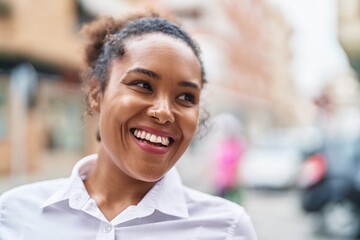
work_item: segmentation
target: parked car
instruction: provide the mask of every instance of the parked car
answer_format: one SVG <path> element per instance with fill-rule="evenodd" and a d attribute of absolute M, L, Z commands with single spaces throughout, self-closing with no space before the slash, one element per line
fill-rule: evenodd
<path fill-rule="evenodd" d="M 288 146 L 273 145 L 269 146 L 251 146 L 246 152 L 243 158 L 240 170 L 240 177 L 242 185 L 248 188 L 261 188 L 279 190 L 286 190 L 294 187 L 296 182 L 301 162 L 301 156 L 299 150 L 296 148 Z"/>
<path fill-rule="evenodd" d="M 315 151 L 307 156 L 303 164 L 299 180 L 301 192 L 301 204 L 304 211 L 315 214 L 319 217 L 319 226 L 322 233 L 338 238 L 353 239 L 360 236 L 360 141 L 357 137 L 352 139 L 343 139 L 327 140 L 321 149 Z"/>

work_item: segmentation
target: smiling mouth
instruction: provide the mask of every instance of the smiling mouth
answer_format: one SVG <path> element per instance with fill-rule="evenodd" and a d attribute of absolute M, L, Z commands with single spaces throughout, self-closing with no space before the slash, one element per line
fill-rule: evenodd
<path fill-rule="evenodd" d="M 133 135 L 139 140 L 146 143 L 161 147 L 168 147 L 175 141 L 170 137 L 159 136 L 140 129 L 139 129 L 134 128 L 130 130 Z"/>

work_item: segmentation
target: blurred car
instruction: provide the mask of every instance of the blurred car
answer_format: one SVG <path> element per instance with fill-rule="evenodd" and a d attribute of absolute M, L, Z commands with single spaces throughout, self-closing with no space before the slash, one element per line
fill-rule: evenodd
<path fill-rule="evenodd" d="M 352 139 L 339 139 L 326 141 L 322 148 L 308 155 L 304 161 L 299 179 L 299 184 L 301 191 L 301 203 L 303 210 L 309 213 L 313 213 L 320 218 L 319 225 L 321 232 L 338 238 L 353 239 L 360 235 L 360 141 L 357 137 Z"/>
<path fill-rule="evenodd" d="M 241 163 L 240 174 L 241 184 L 246 187 L 251 188 L 275 189 L 278 190 L 288 189 L 294 187 L 296 182 L 301 162 L 301 156 L 299 150 L 296 148 L 288 146 L 271 145 L 254 146 L 249 148 L 246 152 Z"/>

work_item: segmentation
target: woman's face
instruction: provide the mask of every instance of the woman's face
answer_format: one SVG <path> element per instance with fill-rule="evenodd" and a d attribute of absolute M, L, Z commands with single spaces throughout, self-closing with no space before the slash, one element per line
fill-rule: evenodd
<path fill-rule="evenodd" d="M 109 69 L 109 80 L 105 91 L 98 101 L 100 117 L 101 153 L 121 171 L 130 177 L 142 181 L 151 182 L 156 181 L 164 175 L 177 161 L 187 148 L 196 130 L 199 114 L 199 104 L 202 81 L 201 80 L 201 67 L 199 61 L 190 48 L 183 41 L 158 33 L 148 34 L 130 39 L 125 42 L 126 54 L 120 59 L 115 59 Z"/>

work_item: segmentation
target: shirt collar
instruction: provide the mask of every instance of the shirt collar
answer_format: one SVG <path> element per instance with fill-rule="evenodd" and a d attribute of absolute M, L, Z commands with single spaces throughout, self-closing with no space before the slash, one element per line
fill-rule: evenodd
<path fill-rule="evenodd" d="M 165 214 L 187 219 L 189 215 L 181 179 L 176 169 L 172 168 L 162 179 L 158 181 L 150 191 L 144 197 L 137 206 L 138 208 L 138 217 L 144 217 L 150 215 L 156 210 Z M 83 183 L 83 179 L 85 179 L 92 169 L 97 159 L 97 153 L 83 158 L 74 166 L 72 173 L 66 184 L 49 197 L 40 207 L 44 208 L 62 201 L 69 200 L 69 206 L 76 209 L 81 209 L 90 198 Z"/>
<path fill-rule="evenodd" d="M 41 209 L 65 200 L 69 200 L 69 205 L 74 208 L 81 208 L 86 202 L 90 198 L 84 186 L 83 181 L 89 173 L 96 162 L 97 157 L 96 153 L 83 158 L 77 162 L 73 168 L 72 173 L 70 177 L 63 186 L 54 193 L 48 198 L 44 202 L 41 206 Z"/>
<path fill-rule="evenodd" d="M 175 168 L 172 168 L 145 196 L 138 205 L 140 211 L 138 212 L 142 215 L 138 217 L 143 217 L 150 214 L 154 211 L 157 210 L 165 214 L 174 216 L 182 218 L 188 218 L 189 215 L 184 194 L 184 192 L 180 176 Z"/>

